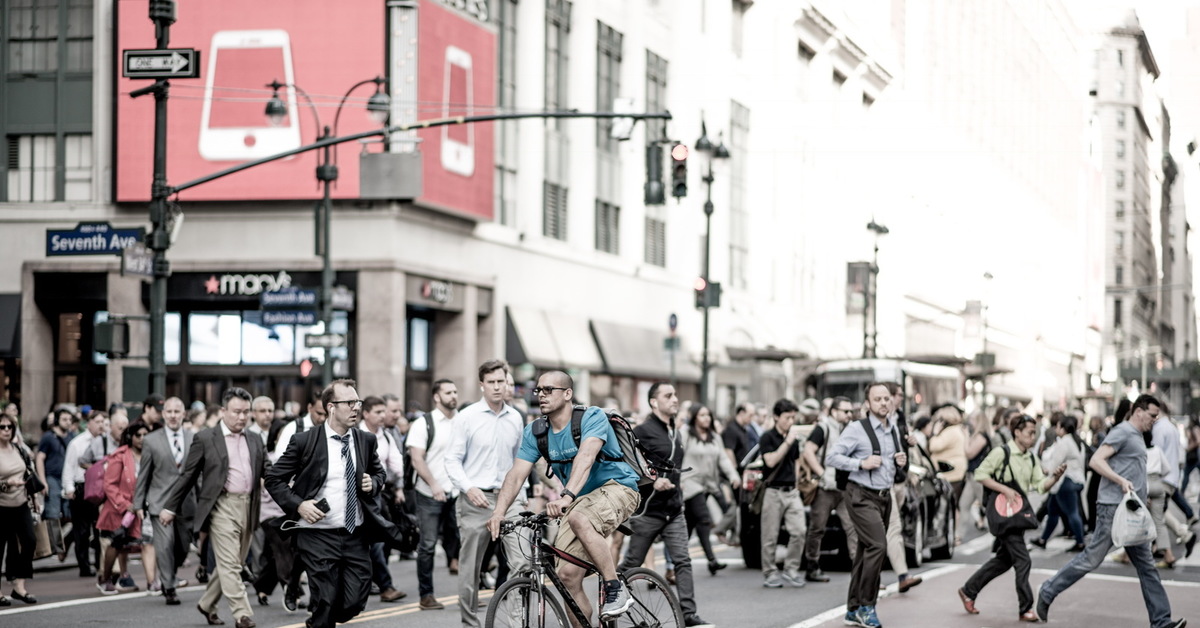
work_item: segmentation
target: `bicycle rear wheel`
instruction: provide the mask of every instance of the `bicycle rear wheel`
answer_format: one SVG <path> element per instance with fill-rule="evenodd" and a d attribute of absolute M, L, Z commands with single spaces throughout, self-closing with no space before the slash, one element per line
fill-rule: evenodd
<path fill-rule="evenodd" d="M 615 627 L 620 628 L 684 628 L 684 621 L 681 608 L 669 584 L 655 571 L 644 568 L 634 568 L 624 573 L 624 580 L 635 603 L 623 614 L 615 618 Z"/>
<path fill-rule="evenodd" d="M 520 577 L 507 580 L 496 592 L 488 605 L 484 628 L 569 628 L 569 623 L 565 612 L 559 602 L 546 587 L 540 586 L 540 593 L 536 590 L 532 579 L 528 577 Z M 539 616 L 543 615 L 537 605 L 539 600 L 545 605 L 544 624 L 539 623 Z"/>

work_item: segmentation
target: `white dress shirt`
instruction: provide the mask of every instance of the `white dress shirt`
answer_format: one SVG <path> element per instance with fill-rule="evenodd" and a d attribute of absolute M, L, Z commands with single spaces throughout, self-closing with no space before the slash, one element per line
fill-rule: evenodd
<path fill-rule="evenodd" d="M 412 423 L 406 440 L 408 448 L 425 450 L 424 460 L 433 478 L 440 488 L 450 496 L 457 496 L 459 492 L 452 483 L 446 468 L 445 460 L 453 436 L 454 418 L 448 418 L 436 407 L 429 415 Z M 417 473 L 414 490 L 428 497 L 433 497 L 430 485 Z M 432 419 L 435 430 L 432 442 L 429 441 L 427 423 Z M 425 449 L 428 443 L 429 449 Z"/>
<path fill-rule="evenodd" d="M 281 428 L 278 437 L 275 448 L 268 458 L 271 463 L 278 461 L 285 451 L 292 438 L 296 433 L 298 424 L 302 425 L 305 430 L 310 429 L 314 426 L 310 415 L 307 414 L 297 419 L 289 422 Z"/>
<path fill-rule="evenodd" d="M 67 446 L 61 481 L 62 493 L 64 497 L 75 493 L 75 483 L 84 481 L 84 470 L 79 467 L 80 457 L 89 446 L 94 437 L 90 432 L 85 430 L 74 437 Z"/>
<path fill-rule="evenodd" d="M 519 447 L 523 428 L 523 422 L 520 414 L 510 406 L 504 405 L 499 413 L 494 412 L 486 402 L 482 400 L 469 406 L 459 413 L 453 422 L 453 435 L 445 460 L 446 471 L 454 488 L 463 493 L 473 487 L 483 490 L 498 489 L 503 483 L 504 477 L 512 467 Z"/>
<path fill-rule="evenodd" d="M 296 527 L 320 529 L 339 529 L 345 527 L 346 497 L 345 462 L 342 454 L 342 441 L 327 423 L 319 428 L 326 443 L 328 458 L 327 472 L 324 486 L 313 500 L 319 502 L 322 498 L 327 499 L 330 509 L 323 518 L 313 525 L 300 517 Z M 350 446 L 350 456 L 357 466 L 356 437 L 353 437 Z M 358 519 L 359 526 L 364 521 L 360 500 Z M 351 429 L 346 433 L 354 434 L 356 430 Z"/>
<path fill-rule="evenodd" d="M 404 464 L 401 450 L 392 440 L 390 435 L 387 435 L 385 430 L 381 429 L 377 432 L 370 430 L 365 423 L 360 422 L 359 427 L 362 431 L 373 434 L 377 441 L 377 454 L 390 482 L 404 477 Z"/>

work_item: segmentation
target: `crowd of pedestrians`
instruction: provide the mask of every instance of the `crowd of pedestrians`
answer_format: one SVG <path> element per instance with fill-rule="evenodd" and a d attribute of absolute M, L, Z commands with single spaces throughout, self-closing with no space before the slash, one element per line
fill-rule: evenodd
<path fill-rule="evenodd" d="M 1089 421 L 1085 433 L 1078 415 L 1056 413 L 1044 421 L 1012 408 L 968 414 L 948 403 L 912 420 L 905 414 L 904 391 L 894 382 L 871 383 L 860 406 L 845 397 L 738 404 L 726 421 L 702 404 L 681 400 L 672 385 L 660 381 L 647 388 L 647 413 L 629 417 L 642 448 L 665 469 L 654 481 L 638 482 L 599 408 L 574 409 L 584 401 L 566 372 L 543 373 L 529 398 L 517 398 L 508 364 L 492 359 L 478 368 L 479 401 L 460 407 L 458 383 L 444 378 L 433 383 L 430 412 L 405 413 L 396 395 L 361 396 L 352 380 L 340 380 L 308 397 L 305 410 L 231 387 L 211 406 L 151 395 L 131 422 L 125 408 L 57 407 L 45 417 L 37 445 L 23 442 L 15 403 L 0 412 L 0 548 L 11 598 L 31 605 L 38 601 L 27 588 L 39 533 L 45 532 L 44 553 L 64 561 L 73 543 L 80 577 L 94 578 L 102 595 L 139 590 L 130 556 L 139 555 L 147 590 L 178 606 L 185 565 L 195 565 L 194 578 L 207 587 L 196 608 L 208 625 L 222 625 L 220 600 L 224 598 L 237 628 L 253 628 L 254 604 L 269 606 L 278 589 L 287 612 L 308 611 L 307 626 L 329 627 L 359 615 L 373 593 L 385 604 L 408 597 L 393 581 L 387 564 L 393 551 L 416 561 L 418 609 L 441 611 L 433 576 L 439 542 L 449 571 L 458 578 L 459 620 L 467 628 L 480 626 L 479 591 L 527 568 L 528 535 L 499 533 L 499 521 L 528 508 L 563 517 L 554 547 L 595 565 L 607 583 L 598 614 L 614 618 L 631 604 L 615 573 L 653 563 L 655 549 L 660 547 L 687 626 L 703 625 L 688 542 L 696 534 L 711 578 L 724 570 L 712 543 L 738 544 L 744 503 L 759 514 L 763 587 L 825 586 L 831 579 L 821 570 L 821 549 L 831 516 L 839 518 L 852 564 L 844 623 L 866 627 L 881 626 L 877 607 L 886 557 L 903 594 L 922 582 L 908 571 L 900 521 L 912 460 L 939 466 L 961 515 L 947 542 L 960 543 L 965 526 L 987 527 L 986 507 L 996 496 L 1019 501 L 1044 492 L 1039 528 L 1027 542 L 1024 526 L 994 530 L 993 556 L 957 591 L 966 613 L 979 613 L 975 601 L 991 580 L 1013 569 L 1021 621 L 1046 620 L 1051 603 L 1108 554 L 1113 513 L 1127 491 L 1138 493 L 1153 515 L 1158 538 L 1151 544 L 1127 547 L 1123 555 L 1138 571 L 1152 627 L 1177 626 L 1156 571 L 1173 565 L 1172 541 L 1192 553 L 1197 517 L 1185 494 L 1200 442 L 1200 425 L 1191 418 L 1184 441 L 1158 401 L 1147 395 L 1119 407 L 1113 418 Z M 1034 595 L 1030 585 L 1030 549 L 1045 549 L 1060 524 L 1078 555 Z M 567 559 L 558 568 L 569 590 L 582 599 L 582 569 Z M 743 473 L 757 467 L 760 489 L 743 486 Z M 542 416 L 549 419 L 549 436 L 532 433 Z M 406 548 L 405 528 L 420 538 Z M 553 449 L 543 453 L 538 438 L 547 438 Z"/>

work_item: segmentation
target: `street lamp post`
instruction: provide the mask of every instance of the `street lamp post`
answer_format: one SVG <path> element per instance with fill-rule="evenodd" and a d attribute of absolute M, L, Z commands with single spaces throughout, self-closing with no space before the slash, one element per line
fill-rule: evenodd
<path fill-rule="evenodd" d="M 868 289 L 864 292 L 866 299 L 865 305 L 869 310 L 869 317 L 864 309 L 863 358 L 873 358 L 877 356 L 877 304 L 878 300 L 877 279 L 879 269 L 878 264 L 879 238 L 889 233 L 888 228 L 872 219 L 866 228 L 874 234 L 873 256 L 868 277 Z"/>
<path fill-rule="evenodd" d="M 710 275 L 711 233 L 711 218 L 714 211 L 714 206 L 712 201 L 713 163 L 716 159 L 729 159 L 730 153 L 723 142 L 723 133 L 719 135 L 718 143 L 715 147 L 707 136 L 706 124 L 702 119 L 702 133 L 695 145 L 695 150 L 709 155 L 707 173 L 703 175 L 701 180 L 706 184 L 706 198 L 703 208 L 705 216 L 705 239 L 702 279 L 705 291 L 702 306 L 703 325 L 702 330 L 702 353 L 700 393 L 700 402 L 704 405 L 710 407 L 709 386 L 711 364 L 709 357 L 709 310 L 712 305 L 710 295 L 719 293 L 719 288 L 713 286 Z"/>
<path fill-rule="evenodd" d="M 326 145 L 321 150 L 315 176 L 322 185 L 323 191 L 322 201 L 315 206 L 315 254 L 320 256 L 322 260 L 320 313 L 324 334 L 332 333 L 334 274 L 330 252 L 331 213 L 332 208 L 331 188 L 339 176 L 333 145 Z M 276 80 L 266 86 L 273 89 L 273 94 L 266 106 L 266 116 L 273 125 L 279 125 L 289 113 L 288 108 L 279 96 L 279 89 L 292 89 L 301 94 L 312 110 L 319 135 L 318 142 L 336 136 L 338 123 L 342 109 L 350 95 L 359 87 L 371 83 L 376 86 L 376 92 L 368 99 L 367 110 L 373 120 L 381 124 L 386 123 L 390 107 L 390 97 L 382 90 L 387 81 L 379 76 L 355 83 L 341 99 L 335 112 L 333 126 L 322 126 L 316 106 L 306 92 L 294 84 L 284 84 Z M 321 376 L 322 387 L 328 386 L 332 380 L 332 362 L 330 355 L 332 348 L 324 348 L 325 356 Z"/>

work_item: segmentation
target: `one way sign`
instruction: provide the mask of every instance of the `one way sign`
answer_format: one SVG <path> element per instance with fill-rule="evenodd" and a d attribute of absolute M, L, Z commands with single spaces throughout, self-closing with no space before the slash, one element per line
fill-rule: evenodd
<path fill-rule="evenodd" d="M 148 50 L 123 50 L 123 76 L 127 78 L 145 78 L 149 79 L 168 78 L 199 78 L 200 52 L 194 49 L 152 49 Z"/>

